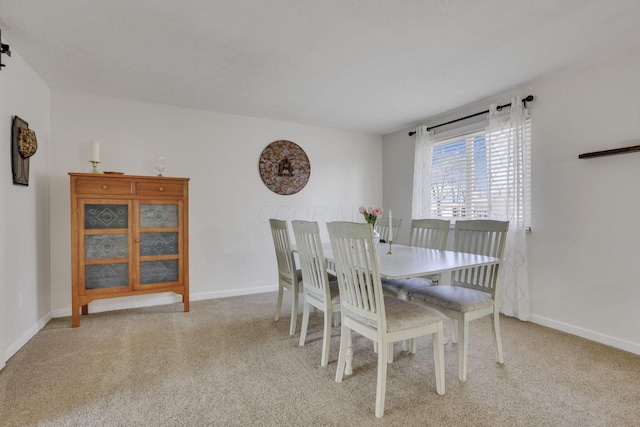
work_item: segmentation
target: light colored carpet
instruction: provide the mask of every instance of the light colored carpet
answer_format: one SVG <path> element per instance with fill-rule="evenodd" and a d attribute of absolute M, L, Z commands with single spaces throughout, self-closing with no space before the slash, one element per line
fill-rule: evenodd
<path fill-rule="evenodd" d="M 338 384 L 334 380 L 339 343 L 339 328 L 334 328 L 329 366 L 321 369 L 322 314 L 312 312 L 307 346 L 297 347 L 298 337 L 288 336 L 290 297 L 287 293 L 280 322 L 273 321 L 276 293 L 193 302 L 191 313 L 182 312 L 181 304 L 94 314 L 82 318 L 80 328 L 70 328 L 70 318 L 54 319 L 9 360 L 0 374 L 0 426 L 429 426 L 636 426 L 640 424 L 640 356 L 512 318 L 501 317 L 505 366 L 496 365 L 488 317 L 471 323 L 468 379 L 464 384 L 457 379 L 457 346 L 451 343 L 445 346 L 446 395 L 436 395 L 430 337 L 419 340 L 417 355 L 405 354 L 397 343 L 394 363 L 389 366 L 384 418 L 374 418 L 377 358 L 368 339 L 355 335 L 354 374 Z"/>

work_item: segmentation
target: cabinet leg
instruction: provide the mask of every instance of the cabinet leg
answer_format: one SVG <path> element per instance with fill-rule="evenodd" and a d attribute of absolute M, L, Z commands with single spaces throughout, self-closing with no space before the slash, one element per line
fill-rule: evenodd
<path fill-rule="evenodd" d="M 79 307 L 77 306 L 73 306 L 72 309 L 72 328 L 80 327 L 79 326 L 80 322 Z"/>
<path fill-rule="evenodd" d="M 88 308 L 88 304 L 82 306 L 82 315 L 88 315 L 89 313 Z"/>
<path fill-rule="evenodd" d="M 184 312 L 189 312 L 190 310 L 189 304 L 189 300 L 188 296 L 183 295 L 183 298 Z"/>

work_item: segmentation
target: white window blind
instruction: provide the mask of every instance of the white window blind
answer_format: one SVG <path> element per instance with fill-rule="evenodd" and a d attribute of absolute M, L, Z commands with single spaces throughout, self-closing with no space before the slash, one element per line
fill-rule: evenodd
<path fill-rule="evenodd" d="M 506 211 L 514 211 L 518 221 L 529 220 L 530 216 L 531 184 L 530 176 L 531 154 L 530 121 L 528 117 L 523 128 L 515 129 L 508 128 L 486 134 L 484 130 L 433 142 L 431 156 L 431 216 L 454 219 L 459 218 L 475 219 L 484 218 L 501 218 Z M 526 144 L 514 153 L 509 132 L 523 131 Z M 522 193 L 524 197 L 516 198 L 518 202 L 512 202 L 508 191 L 517 191 Z M 522 156 L 522 162 L 513 161 L 513 155 Z M 518 167 L 525 167 L 524 174 L 519 174 Z M 508 206 L 509 203 L 517 203 L 517 206 Z M 522 224 L 527 228 L 531 224 Z"/>

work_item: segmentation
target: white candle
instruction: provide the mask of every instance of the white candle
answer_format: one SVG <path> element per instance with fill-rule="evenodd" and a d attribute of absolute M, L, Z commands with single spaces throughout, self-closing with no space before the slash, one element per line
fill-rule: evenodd
<path fill-rule="evenodd" d="M 100 156 L 99 141 L 94 140 L 90 142 L 90 161 L 93 162 L 100 162 Z"/>
<path fill-rule="evenodd" d="M 389 214 L 389 228 L 388 239 L 390 243 L 393 239 L 393 228 L 392 213 L 390 209 Z"/>

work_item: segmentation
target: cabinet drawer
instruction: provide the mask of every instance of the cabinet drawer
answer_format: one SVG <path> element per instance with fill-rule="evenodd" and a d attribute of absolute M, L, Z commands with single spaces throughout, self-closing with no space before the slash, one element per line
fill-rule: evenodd
<path fill-rule="evenodd" d="M 182 196 L 184 191 L 184 186 L 182 183 L 162 182 L 138 182 L 136 185 L 136 194 L 144 196 Z"/>
<path fill-rule="evenodd" d="M 78 179 L 76 183 L 76 193 L 81 194 L 93 194 L 97 195 L 104 194 L 110 194 L 125 195 L 132 194 L 132 186 L 130 181 L 106 181 L 84 180 Z"/>

